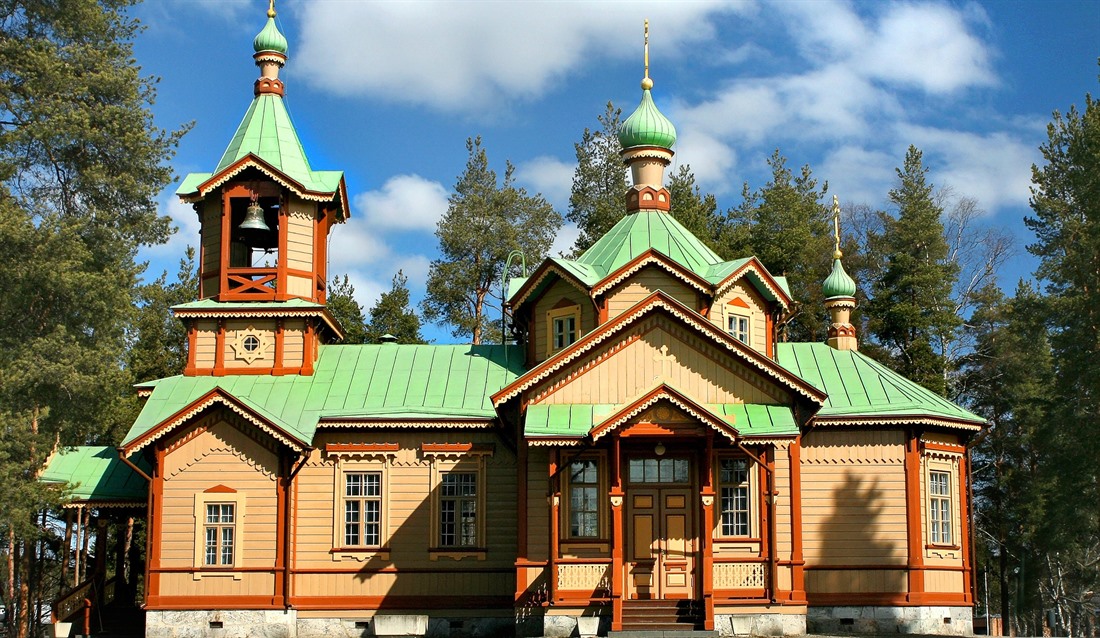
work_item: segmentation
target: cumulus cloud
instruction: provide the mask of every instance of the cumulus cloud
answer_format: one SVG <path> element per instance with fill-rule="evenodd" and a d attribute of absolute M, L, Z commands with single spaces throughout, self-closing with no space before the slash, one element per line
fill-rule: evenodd
<path fill-rule="evenodd" d="M 196 261 L 198 260 L 199 232 L 201 227 L 197 213 L 193 210 L 191 204 L 182 202 L 172 193 L 162 201 L 159 211 L 161 215 L 167 216 L 171 219 L 174 232 L 165 244 L 143 247 L 138 259 L 150 262 L 150 267 L 146 275 L 147 280 L 155 279 L 162 271 L 167 270 L 170 276 L 175 275 L 177 262 L 184 257 L 187 246 L 196 248 Z"/>
<path fill-rule="evenodd" d="M 515 177 L 518 182 L 528 187 L 530 193 L 539 192 L 559 211 L 564 211 L 568 206 L 572 185 L 572 181 L 575 170 L 575 163 L 565 162 L 557 158 L 549 156 L 539 156 L 521 163 L 516 168 Z"/>
<path fill-rule="evenodd" d="M 408 230 L 434 231 L 438 221 L 447 210 L 448 202 L 448 191 L 438 182 L 426 179 L 418 175 L 397 175 L 388 179 L 381 189 L 362 193 L 354 197 L 354 206 L 373 228 Z"/>
<path fill-rule="evenodd" d="M 446 111 L 468 111 L 493 105 L 502 98 L 531 98 L 542 94 L 553 80 L 582 65 L 593 56 L 608 58 L 639 55 L 641 23 L 647 17 L 660 26 L 661 55 L 679 56 L 687 45 L 712 37 L 713 31 L 708 18 L 718 13 L 740 10 L 743 4 L 710 0 L 687 3 L 642 2 L 626 5 L 615 3 L 574 3 L 565 10 L 556 2 L 415 2 L 369 3 L 337 2 L 312 4 L 301 14 L 302 32 L 296 63 L 310 81 L 338 94 L 383 97 L 397 102 L 423 104 Z"/>

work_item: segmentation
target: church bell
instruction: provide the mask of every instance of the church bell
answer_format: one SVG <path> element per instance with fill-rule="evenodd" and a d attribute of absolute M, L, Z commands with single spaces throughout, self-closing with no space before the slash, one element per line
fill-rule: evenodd
<path fill-rule="evenodd" d="M 253 248 L 270 248 L 275 235 L 265 221 L 265 214 L 263 208 L 254 200 L 247 208 L 244 219 L 238 227 L 238 231 L 242 241 L 247 245 Z"/>

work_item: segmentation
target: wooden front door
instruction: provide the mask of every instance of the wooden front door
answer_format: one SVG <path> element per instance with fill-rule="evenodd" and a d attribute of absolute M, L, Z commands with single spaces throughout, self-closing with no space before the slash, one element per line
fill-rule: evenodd
<path fill-rule="evenodd" d="M 689 599 L 694 597 L 696 556 L 698 543 L 695 528 L 693 489 L 690 485 L 690 466 L 687 459 L 632 459 L 630 463 L 632 467 L 631 476 L 642 479 L 628 483 L 626 522 L 626 592 L 629 599 Z M 657 474 L 646 474 L 642 461 L 659 462 Z M 669 474 L 660 473 L 661 465 L 668 465 Z M 685 467 L 674 467 L 673 463 L 683 463 Z"/>

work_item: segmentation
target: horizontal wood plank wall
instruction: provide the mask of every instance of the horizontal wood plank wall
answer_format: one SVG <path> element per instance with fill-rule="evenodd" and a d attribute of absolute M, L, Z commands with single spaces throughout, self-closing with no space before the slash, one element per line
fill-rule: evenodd
<path fill-rule="evenodd" d="M 196 331 L 195 351 L 194 355 L 196 368 L 202 370 L 208 370 L 214 368 L 216 353 L 218 324 L 216 320 L 208 319 L 195 319 Z"/>
<path fill-rule="evenodd" d="M 313 248 L 316 207 L 315 203 L 292 198 L 290 202 L 290 214 L 285 217 L 288 225 L 287 234 L 287 268 L 296 270 L 312 271 L 313 265 Z"/>
<path fill-rule="evenodd" d="M 659 290 L 694 310 L 699 311 L 699 291 L 661 268 L 647 265 L 624 282 L 616 286 L 606 293 L 609 320 L 621 314 L 654 292 Z"/>
<path fill-rule="evenodd" d="M 201 295 L 203 299 L 217 295 L 220 289 L 221 243 L 222 239 L 221 218 L 222 209 L 220 200 L 216 197 L 211 197 L 203 201 L 200 205 L 202 230 L 201 235 L 201 246 L 199 267 L 201 271 L 200 276 L 206 276 L 201 283 Z"/>
<path fill-rule="evenodd" d="M 816 594 L 875 593 L 903 593 L 906 589 L 907 546 L 904 456 L 904 434 L 896 431 L 854 431 L 817 429 L 803 436 L 801 459 L 804 555 L 806 562 L 806 590 L 812 605 Z"/>
<path fill-rule="evenodd" d="M 312 297 L 314 279 L 300 276 L 289 275 L 287 278 L 287 293 L 290 295 L 307 299 Z"/>
<path fill-rule="evenodd" d="M 767 337 L 767 303 L 752 286 L 742 279 L 719 297 L 712 305 L 709 317 L 712 322 L 725 332 L 728 328 L 728 315 L 747 315 L 750 319 L 750 346 L 761 352 L 765 352 Z M 743 308 L 739 306 L 730 306 L 736 299 L 743 303 L 749 308 Z"/>
<path fill-rule="evenodd" d="M 528 559 L 534 561 L 544 561 L 548 559 L 548 546 L 549 540 L 547 531 L 550 523 L 549 510 L 547 499 L 549 492 L 549 482 L 546 469 L 549 462 L 549 451 L 543 447 L 530 447 L 528 453 L 527 506 Z"/>
<path fill-rule="evenodd" d="M 224 419 L 237 419 L 219 410 L 198 420 L 190 434 L 184 434 L 165 454 L 163 505 L 160 542 L 161 595 L 184 596 L 233 595 L 252 596 L 271 595 L 275 576 L 270 572 L 275 562 L 276 520 L 277 504 L 275 474 L 278 464 L 276 454 Z M 200 530 L 202 522 L 195 519 L 196 497 L 203 497 L 212 489 L 216 491 L 208 499 L 214 501 L 244 496 L 243 506 L 236 512 L 237 566 L 196 579 L 196 547 L 203 544 Z"/>
<path fill-rule="evenodd" d="M 296 319 L 286 319 L 284 325 L 283 362 L 283 366 L 289 368 L 297 368 L 303 365 L 304 358 L 304 349 L 306 326 L 304 320 Z"/>
<path fill-rule="evenodd" d="M 775 475 L 775 487 L 778 494 L 776 498 L 776 546 L 774 550 L 779 563 L 777 577 L 777 590 L 781 592 L 790 592 L 793 584 L 792 573 L 790 562 L 792 558 L 792 546 L 790 464 L 787 452 L 788 442 L 783 442 L 776 445 L 774 469 Z"/>
<path fill-rule="evenodd" d="M 538 388 L 534 403 L 622 403 L 636 398 L 661 382 L 666 382 L 702 403 L 724 403 L 737 402 L 774 404 L 783 402 L 781 391 L 769 384 L 765 376 L 738 363 L 730 353 L 674 325 L 664 315 L 647 318 L 571 365 L 553 378 L 565 378 L 575 370 L 602 356 L 600 361 L 587 369 L 578 377 L 558 388 Z M 612 348 L 618 348 L 622 343 L 627 343 L 608 357 L 605 353 Z M 675 359 L 667 363 L 662 348 Z"/>
<path fill-rule="evenodd" d="M 594 306 L 589 296 L 583 291 L 568 283 L 558 280 L 549 286 L 534 304 L 533 317 L 529 337 L 534 348 L 536 362 L 546 359 L 548 355 L 547 348 L 548 341 L 547 334 L 549 328 L 547 318 L 547 314 L 550 310 L 561 306 L 563 299 L 580 307 L 580 326 L 578 326 L 578 339 L 595 328 L 596 324 L 596 315 Z"/>
<path fill-rule="evenodd" d="M 292 587 L 292 603 L 303 608 L 320 608 L 328 598 L 343 597 L 352 607 L 365 608 L 404 596 L 422 597 L 460 594 L 511 601 L 514 596 L 517 522 L 516 495 L 516 458 L 492 432 L 481 430 L 418 430 L 369 433 L 325 432 L 318 434 L 310 459 L 296 477 Z M 479 556 L 453 558 L 428 551 L 437 544 L 431 497 L 432 461 L 421 452 L 422 443 L 469 443 L 494 446 L 492 455 L 484 458 L 485 472 L 477 486 L 485 491 L 484 510 L 486 551 Z M 339 524 L 341 510 L 336 461 L 323 451 L 329 443 L 395 444 L 397 449 L 384 453 L 388 460 L 384 470 L 383 520 L 388 524 L 382 535 L 389 540 L 381 551 L 334 551 L 334 525 Z M 378 468 L 376 455 L 368 467 L 348 458 L 340 461 L 343 471 Z"/>

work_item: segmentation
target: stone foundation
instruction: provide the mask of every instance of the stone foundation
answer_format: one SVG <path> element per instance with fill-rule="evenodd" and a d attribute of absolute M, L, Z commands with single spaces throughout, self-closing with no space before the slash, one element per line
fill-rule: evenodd
<path fill-rule="evenodd" d="M 807 625 L 805 616 L 800 614 L 754 613 L 736 615 L 716 614 L 714 628 L 722 636 L 801 636 L 806 634 Z"/>
<path fill-rule="evenodd" d="M 516 635 L 516 622 L 510 617 L 483 618 L 479 617 L 450 618 L 411 614 L 379 614 L 372 618 L 298 618 L 296 610 L 282 611 L 256 610 L 184 611 L 146 611 L 146 638 L 352 638 L 385 637 L 466 638 L 489 636 L 507 638 Z"/>
<path fill-rule="evenodd" d="M 295 638 L 297 634 L 297 614 L 295 610 L 213 610 L 191 611 L 151 611 L 146 612 L 146 638 Z"/>
<path fill-rule="evenodd" d="M 973 635 L 972 609 L 967 607 L 925 606 L 895 607 L 877 606 L 839 607 L 809 607 L 807 615 L 807 628 L 811 634 L 914 634 L 964 636 Z"/>

